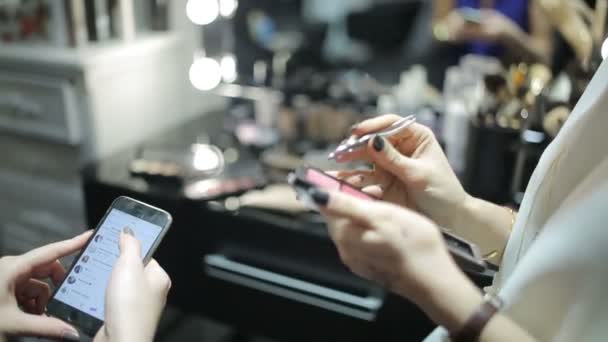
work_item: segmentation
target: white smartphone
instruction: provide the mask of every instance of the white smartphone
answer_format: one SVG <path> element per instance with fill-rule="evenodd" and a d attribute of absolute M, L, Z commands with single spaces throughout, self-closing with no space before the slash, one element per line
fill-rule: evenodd
<path fill-rule="evenodd" d="M 55 291 L 46 308 L 46 313 L 70 323 L 89 336 L 93 336 L 103 324 L 104 318 L 105 292 L 114 265 L 119 255 L 118 240 L 121 232 L 125 227 L 129 227 L 141 244 L 141 256 L 144 263 L 148 262 L 170 227 L 172 220 L 171 215 L 166 211 L 127 197 L 122 196 L 115 199 L 96 228 L 91 238 L 71 266 L 65 279 Z"/>

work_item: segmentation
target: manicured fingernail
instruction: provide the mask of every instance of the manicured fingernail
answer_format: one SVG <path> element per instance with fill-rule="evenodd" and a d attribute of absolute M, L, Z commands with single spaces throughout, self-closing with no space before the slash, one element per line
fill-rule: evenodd
<path fill-rule="evenodd" d="M 314 202 L 318 205 L 322 206 L 326 206 L 329 201 L 329 195 L 327 192 L 313 188 L 309 191 L 312 198 Z"/>
<path fill-rule="evenodd" d="M 376 135 L 373 140 L 373 148 L 378 152 L 382 151 L 385 145 L 384 140 L 381 136 L 377 135 Z"/>
<path fill-rule="evenodd" d="M 80 341 L 80 337 L 77 331 L 75 330 L 65 330 L 62 335 L 62 339 L 68 341 Z"/>
<path fill-rule="evenodd" d="M 133 236 L 134 236 L 134 232 L 133 231 L 130 227 L 127 226 L 123 228 L 123 233 Z"/>

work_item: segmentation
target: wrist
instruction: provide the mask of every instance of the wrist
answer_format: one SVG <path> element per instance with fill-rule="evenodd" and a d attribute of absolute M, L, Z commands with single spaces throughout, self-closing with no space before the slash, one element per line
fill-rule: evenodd
<path fill-rule="evenodd" d="M 460 227 L 468 227 L 473 225 L 479 219 L 477 219 L 481 210 L 481 205 L 480 200 L 472 196 L 467 193 L 464 198 L 457 210 L 455 211 L 453 219 L 452 218 L 453 226 L 457 229 Z"/>
<path fill-rule="evenodd" d="M 515 215 L 513 211 L 506 207 L 500 206 L 484 200 L 467 195 L 467 199 L 463 203 L 461 207 L 460 214 L 454 227 L 457 234 L 477 244 L 484 256 L 491 262 L 496 264 L 500 263 L 502 257 L 502 253 L 510 235 Z"/>
<path fill-rule="evenodd" d="M 0 320 L 0 337 L 6 335 L 11 335 L 18 331 L 17 327 L 17 323 L 12 318 L 16 317 L 16 313 L 12 310 L 8 308 L 0 308 L 0 317 L 3 317 Z"/>
<path fill-rule="evenodd" d="M 119 337 L 118 336 L 115 340 L 114 338 L 110 338 L 108 342 L 152 342 L 154 337 L 155 336 L 149 336 L 144 333 L 134 332 L 132 333 L 124 334 Z"/>
<path fill-rule="evenodd" d="M 442 276 L 441 281 L 436 283 L 433 287 L 428 289 L 428 296 L 426 302 L 420 306 L 434 322 L 450 331 L 459 331 L 468 319 L 475 311 L 483 301 L 483 297 L 481 292 L 461 271 L 456 268 L 451 276 Z"/>
<path fill-rule="evenodd" d="M 106 336 L 105 332 L 102 337 L 102 342 L 148 342 L 153 341 L 154 333 L 150 336 L 149 332 L 146 332 L 144 328 L 140 326 L 133 326 L 128 328 L 115 331 L 110 331 Z"/>
<path fill-rule="evenodd" d="M 520 30 L 518 26 L 512 24 L 508 24 L 501 32 L 498 38 L 500 43 L 508 46 L 511 45 L 518 45 L 518 41 L 519 42 L 523 41 L 524 34 L 522 30 Z"/>

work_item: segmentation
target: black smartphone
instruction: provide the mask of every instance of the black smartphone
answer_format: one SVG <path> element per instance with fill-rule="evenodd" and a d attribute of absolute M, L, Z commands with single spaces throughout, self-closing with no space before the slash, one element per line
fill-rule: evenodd
<path fill-rule="evenodd" d="M 91 238 L 70 267 L 66 277 L 54 293 L 46 308 L 46 313 L 70 323 L 89 336 L 93 336 L 103 324 L 104 318 L 105 292 L 113 267 L 119 255 L 118 239 L 124 227 L 129 227 L 141 244 L 142 260 L 147 263 L 157 248 L 171 225 L 172 219 L 171 215 L 166 211 L 127 197 L 122 196 L 115 199 L 97 226 Z"/>
<path fill-rule="evenodd" d="M 326 173 L 322 170 L 310 167 L 302 167 L 297 169 L 288 176 L 288 183 L 292 185 L 296 192 L 298 199 L 306 204 L 310 209 L 318 211 L 318 207 L 310 197 L 310 188 L 320 188 L 326 190 L 331 190 L 340 191 L 359 198 L 369 200 L 377 200 L 377 199 L 353 186 Z M 479 272 L 483 272 L 487 266 L 480 253 L 476 245 L 463 239 L 442 230 L 442 233 L 447 245 L 449 251 L 459 266 L 464 270 Z"/>

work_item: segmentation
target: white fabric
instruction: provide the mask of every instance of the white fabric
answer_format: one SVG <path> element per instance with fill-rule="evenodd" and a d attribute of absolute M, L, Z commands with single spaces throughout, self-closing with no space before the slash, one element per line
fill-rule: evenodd
<path fill-rule="evenodd" d="M 494 288 L 505 302 L 504 313 L 540 341 L 608 341 L 608 250 L 608 64 L 604 61 L 573 111 L 567 123 L 543 155 L 530 181 L 511 236 L 507 245 L 499 273 L 494 282 Z M 424 341 L 439 341 L 447 339 L 444 329 L 438 329 Z"/>

